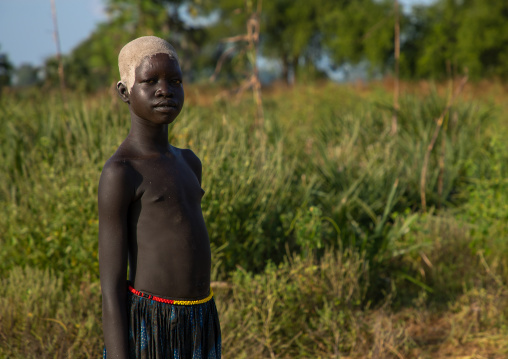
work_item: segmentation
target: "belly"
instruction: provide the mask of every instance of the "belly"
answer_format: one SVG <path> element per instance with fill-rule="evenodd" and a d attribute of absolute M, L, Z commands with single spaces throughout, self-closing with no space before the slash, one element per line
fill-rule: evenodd
<path fill-rule="evenodd" d="M 177 212 L 173 211 L 173 216 L 161 216 L 161 211 L 155 211 L 151 213 L 144 208 L 141 215 L 135 221 L 131 221 L 130 238 L 134 275 L 131 279 L 136 289 L 168 297 L 184 299 L 193 299 L 207 296 L 210 283 L 210 275 L 211 257 L 209 239 L 203 217 L 200 209 Z"/>

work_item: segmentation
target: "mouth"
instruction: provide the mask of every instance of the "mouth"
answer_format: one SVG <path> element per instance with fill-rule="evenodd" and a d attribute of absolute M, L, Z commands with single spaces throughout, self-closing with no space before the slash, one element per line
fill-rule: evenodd
<path fill-rule="evenodd" d="M 162 112 L 172 111 L 173 110 L 178 108 L 178 107 L 177 103 L 173 102 L 168 102 L 164 101 L 166 102 L 161 102 L 157 104 L 154 106 L 155 110 Z"/>

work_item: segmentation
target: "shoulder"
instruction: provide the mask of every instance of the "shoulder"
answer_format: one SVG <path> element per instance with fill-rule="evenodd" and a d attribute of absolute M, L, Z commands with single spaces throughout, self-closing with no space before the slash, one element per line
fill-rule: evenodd
<path fill-rule="evenodd" d="M 181 155 L 181 156 L 188 166 L 191 168 L 198 178 L 200 183 L 201 183 L 202 164 L 201 163 L 200 159 L 195 155 L 193 151 L 189 149 L 181 149 L 174 147 L 173 148 L 174 150 Z"/>
<path fill-rule="evenodd" d="M 135 151 L 126 139 L 118 148 L 115 152 L 106 162 L 102 170 L 101 178 L 109 179 L 117 181 L 127 180 L 137 171 L 135 171 L 133 162 L 135 161 L 136 155 Z"/>
<path fill-rule="evenodd" d="M 103 178 L 113 180 L 127 180 L 130 173 L 134 171 L 130 160 L 122 157 L 115 154 L 106 162 L 102 170 L 101 175 L 101 179 Z"/>
<path fill-rule="evenodd" d="M 188 164 L 192 167 L 197 167 L 201 168 L 201 162 L 199 158 L 195 155 L 193 151 L 189 149 L 181 149 L 182 156 Z"/>
<path fill-rule="evenodd" d="M 182 149 L 172 146 L 171 147 L 172 149 L 174 154 L 181 157 L 192 169 L 197 168 L 201 169 L 201 162 L 199 158 L 195 155 L 193 151 L 189 149 Z"/>
<path fill-rule="evenodd" d="M 117 194 L 130 195 L 134 193 L 134 179 L 136 175 L 136 172 L 133 167 L 130 160 L 122 156 L 115 154 L 106 162 L 102 170 L 99 185 L 99 197 L 103 196 L 105 193 L 110 194 Z"/>

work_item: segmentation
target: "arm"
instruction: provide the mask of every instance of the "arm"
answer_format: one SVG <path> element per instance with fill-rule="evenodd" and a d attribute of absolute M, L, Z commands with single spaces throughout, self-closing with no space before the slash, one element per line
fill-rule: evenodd
<path fill-rule="evenodd" d="M 127 270 L 128 246 L 127 221 L 128 208 L 134 193 L 134 188 L 129 182 L 129 168 L 124 164 L 108 161 L 103 170 L 99 184 L 98 204 L 99 208 L 99 255 L 100 277 L 102 292 L 103 327 L 105 344 L 108 359 L 117 358 L 128 359 L 128 326 L 126 302 L 127 292 L 126 276 Z"/>

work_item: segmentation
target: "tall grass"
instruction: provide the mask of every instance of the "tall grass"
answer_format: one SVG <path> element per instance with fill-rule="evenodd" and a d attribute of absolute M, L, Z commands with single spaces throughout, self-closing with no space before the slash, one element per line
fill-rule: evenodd
<path fill-rule="evenodd" d="M 53 273 L 49 270 L 14 267 L 0 280 L 0 358 L 95 358 L 99 356 L 102 339 L 102 326 L 100 312 L 100 288 L 97 282 L 90 283 L 90 278 L 84 277 L 83 282 L 68 286 L 64 286 L 62 275 Z"/>
<path fill-rule="evenodd" d="M 508 292 L 498 285 L 476 286 L 465 290 L 438 313 L 426 304 L 427 292 L 421 292 L 411 306 L 395 312 L 390 311 L 389 302 L 373 309 L 362 309 L 361 303 L 365 296 L 363 281 L 368 280 L 368 269 L 363 258 L 353 251 L 339 252 L 326 251 L 321 257 L 292 255 L 278 266 L 270 265 L 258 275 L 239 269 L 230 277 L 230 288 L 215 288 L 215 294 L 222 326 L 223 358 L 393 358 L 397 357 L 446 358 L 452 356 L 466 356 L 474 352 L 484 357 L 501 358 L 508 354 L 506 323 Z M 23 269 L 16 267 L 0 282 L 0 357 L 13 358 L 98 358 L 102 351 L 100 296 L 98 283 L 84 277 L 83 282 L 64 287 L 62 275 L 35 269 Z"/>
<path fill-rule="evenodd" d="M 423 308 L 427 305 L 447 306 L 471 291 L 503 291 L 508 270 L 508 206 L 508 150 L 505 145 L 507 121 L 495 107 L 472 101 L 454 105 L 440 135 L 446 151 L 436 149 L 431 156 L 426 189 L 428 213 L 421 213 L 419 186 L 423 158 L 438 116 L 446 103 L 436 92 L 424 98 L 408 95 L 400 99 L 399 135 L 389 136 L 391 116 L 384 94 L 364 96 L 348 87 L 328 84 L 323 87 L 308 86 L 273 94 L 265 99 L 265 142 L 252 132 L 255 107 L 247 99 L 238 103 L 217 99 L 204 106 L 189 102 L 170 130 L 170 141 L 173 145 L 192 149 L 202 159 L 204 196 L 202 205 L 213 248 L 214 280 L 228 280 L 231 289 L 217 291 L 223 320 L 225 348 L 231 357 L 332 357 L 356 351 L 366 354 L 374 346 L 378 352 L 411 352 L 409 333 L 402 331 L 381 338 L 366 327 L 392 319 L 373 319 L 371 309 L 388 302 L 393 309 L 416 303 Z M 18 338 L 0 354 L 22 357 L 25 343 L 40 357 L 78 353 L 82 333 L 72 325 L 89 322 L 88 332 L 90 339 L 79 356 L 89 357 L 100 341 L 98 279 L 96 190 L 102 166 L 129 132 L 129 109 L 108 92 L 87 99 L 70 93 L 65 108 L 52 93 L 23 92 L 8 94 L 0 99 L 0 273 L 5 289 L 1 296 L 6 308 L 16 308 L 10 317 L 7 310 L 1 313 L 1 336 Z M 49 295 L 45 309 L 32 320 L 36 305 L 25 293 L 44 292 L 39 282 L 63 297 Z M 58 300 L 80 303 L 81 312 L 73 324 L 77 304 L 68 304 L 61 313 L 50 304 Z M 87 304 L 76 296 L 84 290 L 92 291 L 93 303 Z M 15 283 L 24 282 L 17 293 Z"/>
<path fill-rule="evenodd" d="M 248 270 L 262 270 L 268 261 L 280 262 L 284 257 L 286 244 L 292 252 L 308 245 L 316 249 L 332 246 L 351 246 L 367 254 L 367 261 L 383 260 L 391 254 L 387 249 L 407 232 L 414 217 L 410 214 L 420 208 L 418 184 L 423 156 L 437 117 L 445 103 L 436 94 L 423 101 L 409 96 L 401 100 L 399 136 L 388 135 L 390 117 L 381 105 L 383 99 L 362 100 L 342 88 L 329 85 L 328 89 L 318 92 L 316 88 L 303 88 L 293 92 L 292 97 L 268 101 L 266 112 L 266 132 L 269 140 L 263 145 L 252 133 L 252 118 L 249 103 L 234 105 L 219 100 L 213 107 L 188 106 L 171 128 L 170 141 L 178 146 L 192 148 L 203 161 L 203 185 L 206 191 L 203 207 L 212 242 L 222 249 L 225 274 L 239 264 Z M 5 204 L 2 219 L 2 239 L 5 247 L 1 268 L 24 264 L 44 268 L 51 267 L 78 277 L 83 273 L 97 274 L 97 227 L 96 192 L 101 166 L 128 133 L 129 119 L 127 108 L 110 93 L 91 100 L 73 96 L 64 109 L 53 96 L 43 98 L 20 94 L 2 99 L 1 109 L 6 120 L 2 121 L 0 132 L 3 139 L 0 152 L 4 159 L 1 165 L 0 198 Z M 493 116 L 476 105 L 462 104 L 453 109 L 445 132 L 444 189 L 440 196 L 436 196 L 439 171 L 437 150 L 431 161 L 427 191 L 429 206 L 457 205 L 461 199 L 458 194 L 476 172 L 489 171 L 472 167 L 481 160 L 489 149 L 485 134 L 492 126 Z M 307 244 L 300 234 L 317 231 Z M 336 92 L 344 100 L 338 103 L 329 95 Z"/>

